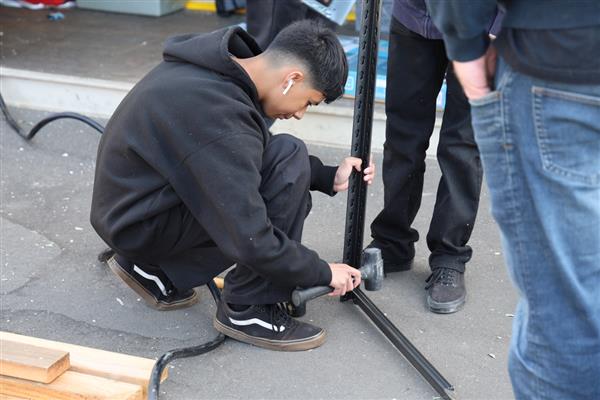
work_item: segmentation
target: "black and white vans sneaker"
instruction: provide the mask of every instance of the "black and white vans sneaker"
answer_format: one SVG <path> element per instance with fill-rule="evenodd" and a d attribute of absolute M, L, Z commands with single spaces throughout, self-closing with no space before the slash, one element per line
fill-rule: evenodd
<path fill-rule="evenodd" d="M 299 351 L 313 349 L 324 343 L 327 334 L 322 328 L 294 319 L 288 313 L 284 304 L 260 305 L 253 305 L 242 311 L 234 311 L 222 300 L 219 304 L 214 322 L 215 329 L 227 336 L 246 343 L 273 350 L 286 351 Z"/>
<path fill-rule="evenodd" d="M 146 301 L 149 306 L 158 310 L 169 310 L 187 307 L 195 304 L 198 300 L 196 292 L 192 289 L 184 291 L 179 291 L 158 267 L 138 266 L 115 253 L 107 262 L 111 270 L 118 276 L 132 289 Z"/>

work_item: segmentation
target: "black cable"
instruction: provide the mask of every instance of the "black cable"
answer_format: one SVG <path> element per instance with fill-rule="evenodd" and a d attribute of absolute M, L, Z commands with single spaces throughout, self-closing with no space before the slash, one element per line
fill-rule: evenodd
<path fill-rule="evenodd" d="M 107 263 L 110 258 L 115 254 L 115 251 L 113 249 L 109 248 L 108 248 L 99 253 L 97 257 L 98 261 L 102 262 L 103 263 Z"/>
<path fill-rule="evenodd" d="M 1 94 L 0 92 L 0 106 L 8 124 L 20 135 L 23 136 L 22 130 L 18 123 L 17 123 L 9 112 Z"/>
<path fill-rule="evenodd" d="M 97 131 L 102 134 L 104 130 L 104 127 L 90 118 L 80 114 L 71 112 L 54 113 L 43 119 L 36 124 L 24 138 L 27 140 L 31 140 L 36 134 L 39 130 L 49 123 L 55 120 L 63 118 L 79 120 L 79 121 L 83 122 Z"/>
<path fill-rule="evenodd" d="M 70 112 L 65 112 L 52 114 L 44 118 L 40 121 L 26 134 L 22 128 L 12 116 L 9 111 L 0 92 L 0 106 L 8 124 L 23 138 L 28 141 L 32 139 L 37 133 L 40 130 L 46 125 L 54 120 L 66 118 L 78 120 L 86 124 L 97 131 L 102 134 L 104 130 L 104 127 L 95 121 L 81 114 Z"/>
<path fill-rule="evenodd" d="M 158 400 L 159 396 L 160 378 L 164 369 L 168 363 L 176 359 L 197 356 L 206 353 L 215 349 L 223 343 L 227 337 L 220 333 L 214 338 L 214 339 L 208 342 L 195 346 L 171 350 L 163 354 L 156 362 L 153 368 L 148 386 L 148 400 Z M 207 285 L 217 306 L 220 300 L 220 292 L 213 281 L 210 281 Z"/>

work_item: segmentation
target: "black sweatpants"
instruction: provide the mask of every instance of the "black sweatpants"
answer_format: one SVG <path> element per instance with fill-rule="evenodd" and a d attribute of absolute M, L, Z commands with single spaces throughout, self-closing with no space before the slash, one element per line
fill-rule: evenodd
<path fill-rule="evenodd" d="M 262 177 L 260 192 L 265 202 L 268 216 L 272 224 L 287 234 L 289 238 L 297 241 L 301 240 L 304 221 L 311 207 L 310 186 L 311 173 L 308 153 L 304 142 L 290 135 L 281 134 L 272 136 L 263 154 Z M 179 290 L 184 290 L 205 284 L 220 273 L 233 265 L 234 261 L 225 256 L 209 238 L 184 204 L 169 211 L 167 232 L 178 231 L 179 235 L 169 235 L 167 239 L 169 243 L 161 243 L 161 248 L 169 249 L 151 264 L 160 268 Z M 270 304 L 289 300 L 294 287 L 281 286 L 254 272 L 249 266 L 237 265 L 226 275 L 223 296 L 225 301 L 235 304 Z M 132 258 L 135 263 L 145 264 Z"/>
<path fill-rule="evenodd" d="M 392 17 L 387 73 L 386 104 L 387 123 L 382 174 L 384 185 L 384 208 L 371 225 L 373 244 L 381 249 L 385 262 L 404 264 L 415 256 L 414 244 L 419 238 L 418 232 L 411 227 L 421 203 L 425 169 L 425 156 L 434 127 L 436 112 L 436 100 L 445 75 L 447 84 L 447 94 L 437 154 L 437 158 L 442 174 L 437 191 L 437 196 L 426 242 L 431 252 L 429 263 L 432 268 L 444 266 L 464 272 L 465 265 L 472 257 L 472 250 L 467 244 L 473 228 L 478 208 L 482 178 L 482 168 L 470 121 L 470 106 L 446 56 L 445 48 L 442 40 L 427 39 L 409 30 Z"/>

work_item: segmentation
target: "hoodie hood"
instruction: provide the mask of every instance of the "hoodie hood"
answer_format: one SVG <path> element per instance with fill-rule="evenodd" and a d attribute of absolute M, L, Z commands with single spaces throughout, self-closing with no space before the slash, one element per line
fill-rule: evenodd
<path fill-rule="evenodd" d="M 250 35 L 239 26 L 221 29 L 207 34 L 190 34 L 175 36 L 167 39 L 163 53 L 164 60 L 168 62 L 183 62 L 196 65 L 202 68 L 210 70 L 233 79 L 249 93 L 253 99 L 258 99 L 258 94 L 255 85 L 242 67 L 231 58 L 232 55 L 238 58 L 248 58 L 261 54 L 262 50 Z M 220 54 L 216 58 L 215 54 Z"/>

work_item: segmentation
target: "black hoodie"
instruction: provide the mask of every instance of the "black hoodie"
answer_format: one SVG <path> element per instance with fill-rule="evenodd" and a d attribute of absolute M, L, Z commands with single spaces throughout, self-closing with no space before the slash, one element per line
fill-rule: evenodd
<path fill-rule="evenodd" d="M 228 260 L 246 265 L 270 280 L 288 286 L 328 285 L 331 279 L 330 267 L 315 252 L 290 239 L 269 221 L 265 204 L 259 192 L 263 151 L 271 135 L 264 121 L 256 87 L 241 66 L 231 59 L 231 54 L 242 59 L 260 54 L 260 48 L 246 32 L 236 27 L 199 35 L 184 35 L 168 39 L 164 52 L 164 60 L 135 86 L 122 102 L 107 125 L 99 146 L 92 203 L 91 221 L 98 234 L 116 251 L 139 262 L 155 262 L 165 255 L 163 242 L 169 237 L 186 234 L 182 232 L 169 232 L 167 220 L 184 204 L 205 231 L 205 243 L 216 245 Z M 312 188 L 331 194 L 335 168 L 323 166 L 318 159 L 311 157 Z M 199 285 L 212 279 L 214 272 L 207 270 L 206 276 L 198 277 Z"/>

